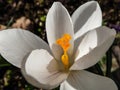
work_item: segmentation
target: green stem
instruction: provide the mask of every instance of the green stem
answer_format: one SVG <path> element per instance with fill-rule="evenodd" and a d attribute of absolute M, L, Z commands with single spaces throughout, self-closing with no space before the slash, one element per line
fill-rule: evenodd
<path fill-rule="evenodd" d="M 112 62 L 112 55 L 111 48 L 107 51 L 106 56 L 106 76 L 110 77 L 111 75 Z"/>
<path fill-rule="evenodd" d="M 11 65 L 11 64 L 1 64 L 0 67 L 12 66 Z"/>
<path fill-rule="evenodd" d="M 97 63 L 95 66 L 96 69 L 100 75 L 104 76 L 104 74 L 99 64 Z"/>

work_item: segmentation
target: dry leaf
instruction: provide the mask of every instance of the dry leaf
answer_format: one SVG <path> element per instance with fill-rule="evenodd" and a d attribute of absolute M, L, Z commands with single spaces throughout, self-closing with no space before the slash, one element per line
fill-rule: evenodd
<path fill-rule="evenodd" d="M 16 21 L 12 26 L 12 28 L 20 28 L 27 29 L 27 28 L 31 23 L 30 19 L 27 18 L 23 16 L 23 17 L 20 18 L 16 20 Z"/>
<path fill-rule="evenodd" d="M 0 30 L 1 30 L 8 28 L 4 25 L 1 25 L 0 23 Z"/>

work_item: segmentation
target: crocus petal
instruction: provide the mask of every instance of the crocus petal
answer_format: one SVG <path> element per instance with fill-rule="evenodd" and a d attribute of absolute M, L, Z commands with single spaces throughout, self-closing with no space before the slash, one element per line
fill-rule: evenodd
<path fill-rule="evenodd" d="M 64 6 L 59 2 L 54 2 L 47 15 L 46 22 L 46 26 L 47 38 L 51 49 L 56 59 L 60 59 L 60 57 L 63 53 L 63 51 L 60 46 L 59 47 L 56 43 L 56 40 L 60 38 L 65 34 L 70 34 L 72 38 L 71 42 L 70 40 L 71 45 L 70 49 L 68 53 L 71 54 L 72 54 L 73 48 L 73 37 L 74 39 L 73 35 L 74 33 L 73 29 L 73 25 L 70 17 L 69 14 Z"/>
<path fill-rule="evenodd" d="M 41 39 L 35 35 L 26 30 L 16 29 L 8 29 L 6 30 L 0 31 L 0 53 L 7 61 L 16 66 L 20 68 L 21 67 L 21 63 L 25 56 L 26 55 L 32 51 L 32 50 L 37 49 L 42 49 L 40 48 L 46 49 L 50 51 L 50 50 L 47 44 Z"/>
<path fill-rule="evenodd" d="M 72 16 L 72 20 L 74 25 L 75 35 L 75 39 L 76 39 L 82 35 L 90 30 L 91 30 L 100 26 L 101 26 L 102 22 L 102 17 L 101 10 L 98 3 L 95 1 L 92 1 L 88 2 L 79 7 L 73 14 Z"/>
<path fill-rule="evenodd" d="M 116 32 L 115 31 L 115 30 L 110 29 L 106 27 L 99 27 L 101 28 L 97 28 L 96 30 L 93 30 L 87 33 L 83 40 L 80 44 L 78 48 L 78 51 L 75 53 L 77 54 L 76 57 L 75 62 L 71 68 L 71 70 L 76 70 L 85 69 L 97 63 L 100 59 L 105 53 L 109 48 L 113 42 L 115 37 Z"/>
<path fill-rule="evenodd" d="M 28 57 L 26 61 L 26 62 L 23 63 L 23 65 L 22 70 L 23 74 L 28 82 L 35 86 L 39 88 L 50 89 L 57 87 L 61 82 L 67 78 L 67 73 L 60 72 L 58 66 L 58 64 L 54 59 L 46 50 L 42 49 L 38 50 L 36 50 L 32 51 L 30 55 Z"/>
<path fill-rule="evenodd" d="M 60 87 L 60 90 L 118 90 L 117 87 L 114 82 L 110 79 L 106 77 L 101 76 L 85 71 L 72 71 L 66 81 L 63 82 Z"/>

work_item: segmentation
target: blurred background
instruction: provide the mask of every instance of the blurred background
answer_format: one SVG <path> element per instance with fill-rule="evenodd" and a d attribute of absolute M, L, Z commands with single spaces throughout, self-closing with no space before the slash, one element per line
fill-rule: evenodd
<path fill-rule="evenodd" d="M 0 0 L 0 30 L 1 30 L 9 28 L 20 28 L 28 30 L 34 33 L 40 37 L 45 41 L 47 42 L 46 36 L 45 25 L 46 16 L 48 12 L 49 9 L 53 3 L 53 2 L 58 1 L 62 3 L 67 9 L 70 14 L 70 15 L 82 4 L 83 4 L 88 1 L 92 1 L 90 0 Z M 117 34 L 115 40 L 113 44 L 107 52 L 101 59 L 101 61 L 92 67 L 86 70 L 101 75 L 106 76 L 113 79 L 116 83 L 119 89 L 120 90 L 120 32 L 119 34 L 120 28 L 120 0 L 95 0 L 99 3 L 102 10 L 103 20 L 103 25 L 107 26 L 116 30 Z M 39 89 L 27 83 L 21 73 L 19 68 L 17 68 L 8 63 L 6 60 L 5 61 L 1 55 L 0 57 L 0 90 L 39 90 Z M 58 88 L 54 89 L 54 90 L 58 90 Z"/>

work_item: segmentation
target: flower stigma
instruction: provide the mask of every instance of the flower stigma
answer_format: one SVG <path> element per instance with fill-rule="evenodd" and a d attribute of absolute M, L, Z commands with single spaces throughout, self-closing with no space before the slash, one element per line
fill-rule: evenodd
<path fill-rule="evenodd" d="M 69 42 L 71 38 L 72 37 L 68 34 L 64 34 L 61 38 L 57 39 L 56 43 L 61 46 L 64 52 L 62 56 L 61 55 L 61 60 L 65 67 L 65 69 L 68 69 L 69 67 L 69 58 L 67 52 L 70 46 L 70 42 Z"/>

